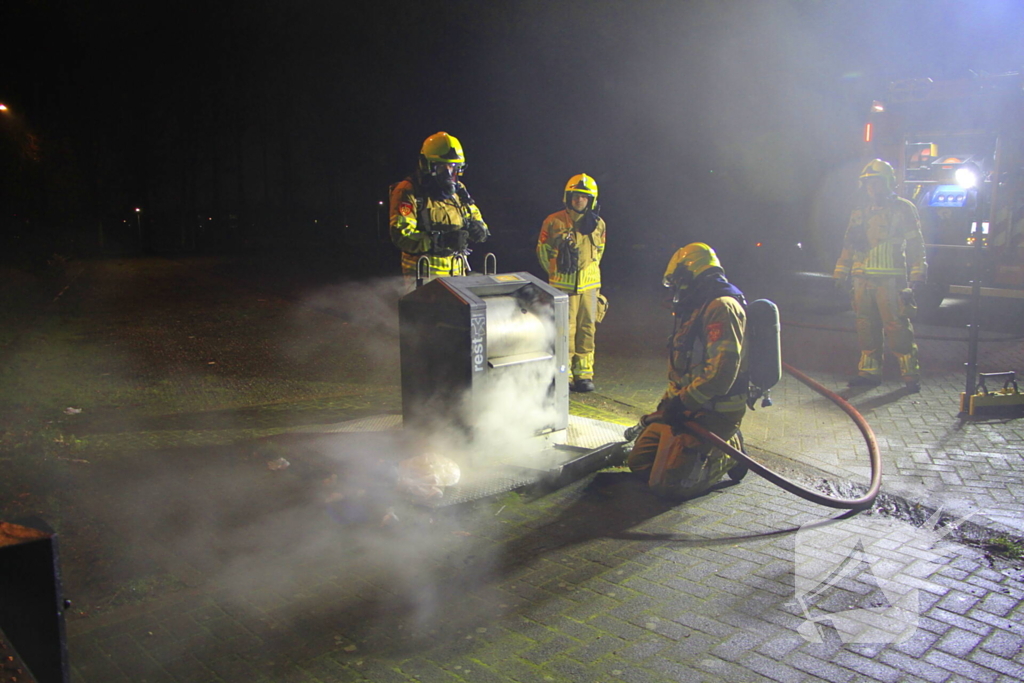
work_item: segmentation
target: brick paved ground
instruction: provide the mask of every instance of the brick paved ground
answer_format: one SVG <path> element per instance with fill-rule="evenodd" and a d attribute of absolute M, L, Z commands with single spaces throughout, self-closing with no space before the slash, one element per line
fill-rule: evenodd
<path fill-rule="evenodd" d="M 151 260 L 87 263 L 57 301 L 41 296 L 30 312 L 6 302 L 18 330 L 3 339 L 5 399 L 3 518 L 39 513 L 60 529 L 66 589 L 76 603 L 68 619 L 74 681 L 595 681 L 760 680 L 1015 681 L 1024 677 L 1022 586 L 1018 570 L 979 551 L 885 516 L 863 515 L 817 527 L 837 514 L 791 496 L 754 477 L 674 508 L 657 502 L 623 472 L 606 471 L 554 493 L 514 493 L 432 513 L 403 505 L 378 488 L 362 454 L 395 444 L 359 435 L 333 441 L 267 441 L 260 438 L 400 408 L 392 286 L 324 284 L 313 290 L 275 280 L 275 273 L 214 261 Z M 960 425 L 956 418 L 959 348 L 954 342 L 921 341 L 926 386 L 919 396 L 903 396 L 895 382 L 853 398 L 879 435 L 887 468 L 885 487 L 914 502 L 985 511 L 985 523 L 1020 525 L 1022 428 L 1015 422 Z M 653 404 L 663 385 L 664 312 L 615 291 L 612 313 L 600 332 L 597 393 L 574 400 L 573 412 L 627 422 Z M 802 473 L 811 465 L 835 479 L 857 479 L 864 451 L 840 411 L 787 378 L 772 409 L 755 411 L 744 427 L 753 450 L 790 455 Z M 834 388 L 857 357 L 851 334 L 792 327 L 785 331 L 788 360 Z M 872 613 L 907 627 L 868 643 L 843 642 L 831 619 L 816 631 L 808 618 Z M 806 559 L 843 561 L 842 552 L 806 552 L 819 532 L 861 540 L 866 548 L 829 589 Z M 325 505 L 331 473 L 364 477 L 366 496 L 346 505 Z M 1019 363 L 1020 344 L 986 345 L 986 370 Z M 273 473 L 265 462 L 286 455 L 293 466 Z M 848 315 L 804 319 L 850 327 Z M 388 505 L 399 522 L 378 526 Z M 28 292 L 47 283 L 20 283 Z"/>

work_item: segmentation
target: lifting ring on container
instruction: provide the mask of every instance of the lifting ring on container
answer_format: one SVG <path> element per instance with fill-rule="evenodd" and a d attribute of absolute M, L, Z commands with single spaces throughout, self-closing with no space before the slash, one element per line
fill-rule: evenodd
<path fill-rule="evenodd" d="M 423 285 L 425 280 L 429 278 L 430 270 L 430 263 L 428 255 L 423 255 L 418 258 L 416 266 L 416 287 L 417 289 Z M 426 264 L 426 272 L 424 273 L 423 265 Z"/>
<path fill-rule="evenodd" d="M 461 271 L 461 275 L 466 276 L 470 275 L 471 269 L 468 260 L 467 252 L 457 252 L 453 261 L 453 266 L 452 275 L 455 276 L 455 263 L 461 263 L 462 266 Z"/>
<path fill-rule="evenodd" d="M 489 252 L 485 255 L 484 264 L 484 275 L 497 275 L 496 258 L 495 254 Z M 488 266 L 489 263 L 494 269 L 490 269 Z"/>

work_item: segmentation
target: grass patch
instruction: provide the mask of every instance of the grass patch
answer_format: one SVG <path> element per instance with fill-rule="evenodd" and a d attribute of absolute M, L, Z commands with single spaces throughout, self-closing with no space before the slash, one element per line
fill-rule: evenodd
<path fill-rule="evenodd" d="M 1006 536 L 996 536 L 988 540 L 985 544 L 985 548 L 990 552 L 996 553 L 1013 560 L 1020 560 L 1024 559 L 1024 544 Z"/>

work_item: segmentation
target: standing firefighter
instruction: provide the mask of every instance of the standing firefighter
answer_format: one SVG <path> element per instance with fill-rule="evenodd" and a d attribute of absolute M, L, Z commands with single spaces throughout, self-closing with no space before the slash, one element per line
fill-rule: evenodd
<path fill-rule="evenodd" d="M 438 132 L 424 141 L 419 157 L 416 173 L 392 187 L 390 199 L 390 233 L 392 241 L 402 252 L 402 269 L 404 276 L 417 277 L 417 262 L 423 255 L 429 259 L 429 278 L 466 274 L 468 245 L 483 242 L 489 237 L 489 232 L 475 203 L 459 178 L 465 167 L 465 158 L 460 140 L 444 132 Z"/>
<path fill-rule="evenodd" d="M 656 412 L 642 418 L 643 429 L 628 458 L 629 469 L 646 477 L 649 485 L 657 494 L 673 498 L 688 498 L 701 494 L 727 473 L 736 481 L 746 473 L 746 466 L 685 430 L 684 423 L 692 420 L 740 449 L 739 428 L 745 412 L 748 389 L 747 361 L 743 352 L 746 324 L 745 301 L 742 292 L 728 281 L 715 252 L 707 244 L 695 243 L 677 250 L 669 262 L 664 278 L 664 286 L 672 288 L 675 329 L 669 341 L 669 384 Z"/>
<path fill-rule="evenodd" d="M 892 165 L 877 158 L 865 166 L 860 175 L 860 185 L 866 194 L 864 205 L 853 210 L 845 236 L 842 251 L 835 268 L 834 277 L 840 290 L 849 291 L 851 274 L 858 340 L 861 351 L 857 376 L 849 381 L 850 386 L 879 386 L 882 380 L 883 329 L 890 348 L 898 360 L 902 379 L 908 391 L 915 393 L 920 390 L 920 371 L 916 345 L 910 317 L 915 307 L 913 294 L 925 284 L 927 271 L 924 244 L 917 210 L 913 203 L 894 194 L 895 174 Z M 908 268 L 911 289 L 907 290 Z"/>
<path fill-rule="evenodd" d="M 570 386 L 576 392 L 589 392 L 594 390 L 594 361 L 596 324 L 600 322 L 608 301 L 600 294 L 601 280 L 600 263 L 606 245 L 606 224 L 599 216 L 598 188 L 594 179 L 584 174 L 577 174 L 568 181 L 563 196 L 564 210 L 549 215 L 543 222 L 537 245 L 538 260 L 547 273 L 550 285 L 568 293 L 569 313 L 568 347 L 573 381 Z"/>

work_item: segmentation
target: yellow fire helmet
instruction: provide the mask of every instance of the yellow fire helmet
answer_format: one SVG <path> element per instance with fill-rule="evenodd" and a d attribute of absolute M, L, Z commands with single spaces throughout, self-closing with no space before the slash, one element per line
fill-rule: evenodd
<path fill-rule="evenodd" d="M 695 278 L 711 268 L 716 268 L 724 270 L 714 250 L 705 243 L 692 243 L 677 250 L 670 260 L 664 274 L 663 283 L 665 287 L 686 288 Z"/>
<path fill-rule="evenodd" d="M 460 164 L 459 173 L 465 166 L 465 157 L 461 143 L 457 138 L 445 132 L 439 132 L 430 136 L 424 141 L 420 154 L 421 169 L 428 172 L 435 163 Z"/>
<path fill-rule="evenodd" d="M 591 177 L 585 174 L 577 174 L 568 181 L 565 188 L 563 200 L 566 206 L 571 206 L 571 193 L 577 193 L 586 195 L 592 198 L 589 205 L 592 209 L 598 197 L 598 187 L 596 181 Z"/>
<path fill-rule="evenodd" d="M 889 190 L 893 190 L 896 182 L 895 172 L 892 165 L 880 159 L 874 159 L 863 168 L 859 177 L 862 185 L 865 178 L 878 177 L 882 177 L 885 181 Z"/>

